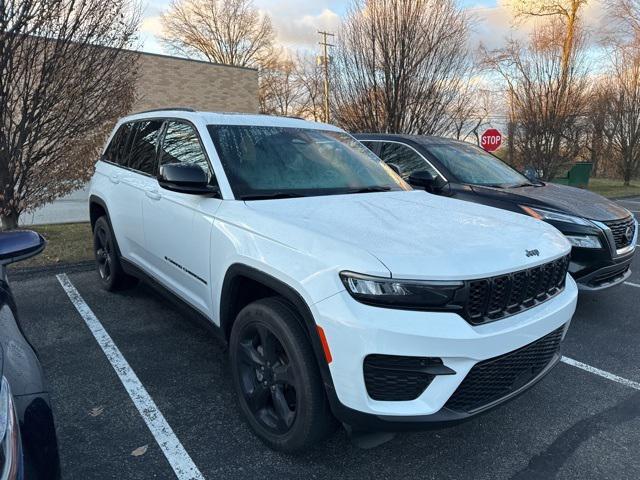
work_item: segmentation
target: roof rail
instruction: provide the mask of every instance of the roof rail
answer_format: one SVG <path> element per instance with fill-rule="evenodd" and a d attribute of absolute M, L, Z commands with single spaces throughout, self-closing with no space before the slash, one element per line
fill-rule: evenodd
<path fill-rule="evenodd" d="M 188 107 L 167 107 L 163 108 L 158 108 L 146 110 L 138 112 L 132 113 L 129 115 L 133 115 L 163 111 L 179 111 L 192 112 L 196 112 L 196 110 L 192 108 Z"/>

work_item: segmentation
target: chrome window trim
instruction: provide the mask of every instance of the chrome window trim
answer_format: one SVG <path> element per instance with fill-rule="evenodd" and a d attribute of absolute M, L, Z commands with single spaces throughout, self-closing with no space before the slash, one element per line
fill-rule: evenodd
<path fill-rule="evenodd" d="M 389 143 L 398 144 L 409 148 L 412 150 L 430 166 L 436 171 L 438 175 L 442 177 L 444 180 L 448 182 L 448 179 L 426 158 L 417 150 L 412 146 L 408 144 L 401 141 L 393 140 L 364 139 L 356 139 L 361 143 L 365 142 L 372 143 Z M 380 157 L 383 161 L 385 160 Z"/>

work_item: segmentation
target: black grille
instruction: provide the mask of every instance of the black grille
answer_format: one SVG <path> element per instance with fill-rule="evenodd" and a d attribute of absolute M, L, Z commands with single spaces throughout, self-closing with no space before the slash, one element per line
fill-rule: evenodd
<path fill-rule="evenodd" d="M 453 411 L 472 412 L 495 402 L 518 390 L 532 381 L 552 362 L 560 347 L 564 326 L 559 328 L 542 338 L 524 347 L 504 355 L 480 362 L 474 366 L 448 401 L 445 406 Z"/>
<path fill-rule="evenodd" d="M 472 324 L 481 324 L 500 319 L 527 309 L 547 300 L 562 291 L 564 287 L 565 278 L 569 263 L 569 257 L 567 256 L 545 264 L 529 269 L 491 278 L 468 281 L 469 294 L 464 314 L 465 318 Z"/>
<path fill-rule="evenodd" d="M 434 358 L 411 357 L 373 354 L 366 357 L 364 361 L 364 378 L 368 394 L 373 400 L 388 401 L 403 401 L 414 400 L 423 392 L 433 379 L 434 375 L 424 372 L 424 369 L 434 365 L 442 365 L 442 360 Z"/>
<path fill-rule="evenodd" d="M 635 223 L 633 217 L 629 217 L 623 220 L 603 222 L 610 228 L 614 238 L 616 249 L 625 248 L 631 244 L 635 231 Z"/>

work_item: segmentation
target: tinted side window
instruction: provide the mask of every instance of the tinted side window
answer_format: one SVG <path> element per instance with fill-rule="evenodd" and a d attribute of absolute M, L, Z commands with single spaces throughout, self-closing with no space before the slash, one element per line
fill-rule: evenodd
<path fill-rule="evenodd" d="M 147 121 L 137 122 L 135 126 L 135 132 L 129 157 L 129 167 L 144 173 L 152 175 L 155 174 L 156 160 L 156 152 L 157 142 L 163 122 L 160 120 Z"/>
<path fill-rule="evenodd" d="M 396 143 L 383 143 L 380 157 L 387 163 L 395 164 L 399 168 L 402 178 L 406 180 L 414 171 L 426 170 L 432 173 L 434 177 L 439 175 L 435 169 L 427 162 L 418 153 L 408 146 Z"/>
<path fill-rule="evenodd" d="M 199 166 L 208 174 L 210 179 L 212 175 L 204 152 L 200 143 L 198 135 L 192 126 L 186 123 L 171 121 L 167 125 L 166 131 L 162 143 L 161 150 L 160 165 L 172 163 L 186 163 L 195 164 Z"/>
<path fill-rule="evenodd" d="M 379 148 L 379 142 L 361 141 L 360 141 L 362 144 L 374 153 L 377 153 Z"/>
<path fill-rule="evenodd" d="M 121 125 L 114 135 L 104 155 L 105 160 L 117 164 L 126 166 L 128 159 L 129 141 L 131 136 L 132 124 L 129 123 Z"/>

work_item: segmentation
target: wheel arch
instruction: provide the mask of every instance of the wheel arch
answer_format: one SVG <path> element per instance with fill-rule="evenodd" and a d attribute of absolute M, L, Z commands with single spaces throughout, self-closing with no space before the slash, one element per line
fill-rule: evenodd
<path fill-rule="evenodd" d="M 119 256 L 122 257 L 122 256 L 117 239 L 117 235 L 113 227 L 108 208 L 105 201 L 100 197 L 92 193 L 89 198 L 89 207 L 91 230 L 94 230 L 96 221 L 102 216 L 105 216 L 110 229 L 113 235 L 116 249 Z"/>
<path fill-rule="evenodd" d="M 92 230 L 94 229 L 96 221 L 102 216 L 106 216 L 111 228 L 110 216 L 106 204 L 103 199 L 95 195 L 90 195 L 89 202 L 89 206 L 90 222 Z"/>
<path fill-rule="evenodd" d="M 302 326 L 312 347 L 317 364 L 319 368 L 325 389 L 330 399 L 335 395 L 331 374 L 324 354 L 324 350 L 317 331 L 317 326 L 309 305 L 295 288 L 271 275 L 244 264 L 235 263 L 231 265 L 226 272 L 222 287 L 220 299 L 220 327 L 223 337 L 228 341 L 237 313 L 247 304 L 260 298 L 277 295 L 289 301 L 299 314 Z M 242 292 L 243 287 L 256 288 L 258 292 Z"/>

